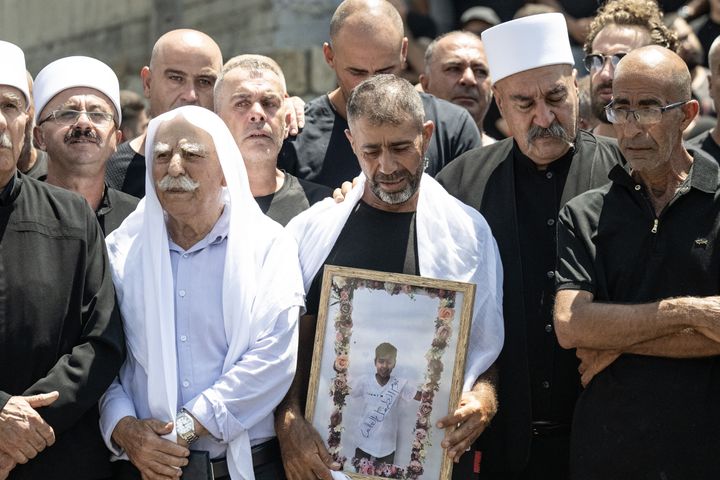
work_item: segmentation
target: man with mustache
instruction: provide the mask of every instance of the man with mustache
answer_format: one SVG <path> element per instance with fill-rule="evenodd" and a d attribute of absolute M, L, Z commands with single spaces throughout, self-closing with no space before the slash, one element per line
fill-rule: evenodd
<path fill-rule="evenodd" d="M 291 113 L 285 100 L 287 96 L 285 78 L 278 64 L 270 58 L 259 55 L 242 55 L 229 60 L 222 69 L 215 86 L 215 110 L 228 126 L 239 148 L 248 173 L 251 192 L 264 213 L 284 226 L 296 215 L 318 201 L 330 196 L 331 192 L 328 187 L 300 179 L 277 168 L 277 159 L 284 140 L 288 134 Z"/>
<path fill-rule="evenodd" d="M 611 183 L 570 200 L 560 213 L 558 228 L 558 256 L 555 324 L 559 341 L 565 348 L 577 348 L 585 389 L 578 401 L 573 422 L 570 465 L 572 478 L 580 480 L 621 479 L 720 479 L 720 412 L 716 407 L 720 401 L 720 276 L 720 260 L 716 247 L 720 230 L 720 170 L 717 163 L 700 150 L 686 150 L 681 135 L 698 113 L 699 103 L 691 97 L 691 75 L 681 57 L 660 46 L 648 46 L 630 52 L 618 64 L 613 85 L 613 101 L 606 111 L 617 132 L 618 143 L 630 168 L 614 167 L 610 174 Z"/>
<path fill-rule="evenodd" d="M 147 175 L 153 182 L 142 203 L 108 239 L 109 256 L 127 336 L 128 359 L 101 401 L 101 428 L 106 444 L 113 454 L 116 479 L 158 479 L 193 478 L 274 480 L 284 478 L 273 422 L 273 409 L 287 391 L 294 374 L 297 348 L 297 319 L 304 300 L 295 242 L 281 226 L 263 214 L 252 196 L 237 146 L 224 122 L 210 110 L 197 106 L 182 106 L 153 119 L 148 126 L 146 147 Z"/>
<path fill-rule="evenodd" d="M 435 427 L 446 430 L 441 444 L 449 458 L 460 463 L 454 470 L 457 479 L 472 477 L 473 452 L 468 452 L 472 443 L 483 430 L 495 413 L 496 407 L 493 364 L 502 344 L 501 290 L 502 274 L 495 242 L 482 216 L 446 193 L 432 177 L 423 172 L 426 154 L 434 129 L 432 121 L 426 121 L 421 97 L 409 82 L 394 75 L 385 74 L 371 77 L 355 87 L 347 104 L 349 127 L 345 132 L 364 173 L 342 203 L 321 202 L 296 217 L 286 227 L 297 238 L 306 294 L 306 315 L 300 319 L 300 342 L 297 373 L 290 391 L 276 411 L 275 422 L 286 471 L 290 480 L 317 478 L 331 480 L 330 469 L 340 469 L 339 459 L 330 457 L 319 434 L 303 417 L 303 404 L 306 397 L 323 265 L 328 264 L 470 282 L 477 284 L 461 403 Z"/>
<path fill-rule="evenodd" d="M 481 479 L 566 479 L 568 475 L 569 430 L 575 401 L 580 389 L 577 362 L 573 352 L 562 349 L 557 342 L 552 325 L 556 247 L 555 225 L 559 209 L 568 200 L 587 189 L 607 183 L 607 172 L 621 157 L 615 143 L 578 129 L 578 92 L 573 67 L 574 63 L 563 14 L 551 13 L 526 17 L 501 24 L 484 31 L 482 37 L 489 63 L 494 93 L 499 109 L 511 130 L 512 137 L 462 155 L 441 171 L 437 179 L 450 193 L 481 212 L 488 221 L 498 244 L 504 267 L 504 310 L 506 341 L 499 362 L 499 401 L 501 409 L 488 430 L 480 439 L 478 447 L 482 452 Z"/>
<path fill-rule="evenodd" d="M 35 124 L 34 137 L 38 148 L 48 154 L 47 176 L 40 180 L 75 192 L 83 196 L 94 211 L 104 233 L 108 234 L 120 225 L 127 215 L 135 209 L 138 199 L 109 187 L 105 184 L 105 173 L 107 161 L 114 152 L 121 137 L 119 127 L 121 120 L 118 80 L 112 69 L 101 61 L 88 57 L 75 56 L 63 58 L 50 63 L 37 75 L 35 83 Z"/>
<path fill-rule="evenodd" d="M 30 99 L 23 51 L 15 45 L 0 40 L 0 330 L 0 457 L 0 479 L 25 480 L 46 478 L 89 480 L 110 478 L 110 461 L 99 431 L 97 401 L 117 374 L 124 356 L 124 339 L 102 233 L 92 211 L 85 200 L 78 195 L 33 179 L 18 171 L 17 165 L 23 146 Z"/>
<path fill-rule="evenodd" d="M 590 77 L 591 93 L 591 104 L 593 113 L 600 122 L 593 131 L 596 135 L 615 137 L 615 130 L 606 117 L 604 107 L 612 100 L 612 84 L 615 66 L 622 57 L 634 49 L 651 44 L 663 46 L 675 51 L 677 43 L 677 35 L 663 24 L 662 14 L 655 0 L 612 0 L 602 6 L 593 20 L 584 47 L 586 54 L 584 63 Z"/>
<path fill-rule="evenodd" d="M 454 31 L 436 38 L 427 48 L 425 54 L 425 72 L 419 76 L 423 91 L 462 107 L 469 112 L 481 133 L 482 145 L 487 145 L 496 141 L 483 132 L 483 122 L 492 101 L 492 92 L 487 59 L 481 39 L 472 32 Z"/>

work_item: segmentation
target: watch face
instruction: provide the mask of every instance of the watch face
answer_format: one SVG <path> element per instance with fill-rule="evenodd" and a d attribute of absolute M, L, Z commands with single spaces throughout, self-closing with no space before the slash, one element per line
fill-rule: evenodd
<path fill-rule="evenodd" d="M 179 415 L 176 419 L 176 429 L 180 432 L 185 432 L 192 431 L 194 427 L 192 418 L 187 415 Z"/>

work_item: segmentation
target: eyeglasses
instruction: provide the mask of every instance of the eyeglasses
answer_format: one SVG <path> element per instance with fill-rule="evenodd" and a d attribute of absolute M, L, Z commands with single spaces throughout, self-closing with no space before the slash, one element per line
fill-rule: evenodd
<path fill-rule="evenodd" d="M 689 100 L 674 103 L 661 107 L 647 107 L 640 109 L 632 110 L 614 107 L 612 102 L 604 108 L 609 122 L 618 125 L 622 125 L 628 123 L 631 114 L 639 125 L 646 126 L 657 124 L 661 121 L 662 115 L 665 111 L 679 107 L 689 102 Z"/>
<path fill-rule="evenodd" d="M 85 114 L 90 121 L 92 123 L 96 126 L 103 127 L 108 125 L 112 122 L 114 122 L 114 115 L 112 114 L 100 111 L 88 111 L 66 110 L 56 110 L 51 112 L 47 117 L 39 122 L 38 126 L 52 119 L 58 124 L 67 126 L 76 124 L 78 121 L 81 115 Z"/>
<path fill-rule="evenodd" d="M 587 55 L 584 59 L 584 64 L 587 71 L 590 72 L 601 70 L 604 66 L 607 59 L 609 59 L 613 68 L 615 68 L 619 62 L 627 53 L 622 52 L 611 55 L 591 54 Z"/>

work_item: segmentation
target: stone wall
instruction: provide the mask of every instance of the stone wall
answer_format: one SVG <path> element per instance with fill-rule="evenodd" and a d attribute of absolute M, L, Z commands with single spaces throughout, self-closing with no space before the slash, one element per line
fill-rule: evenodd
<path fill-rule="evenodd" d="M 122 87 L 141 91 L 139 70 L 148 63 L 153 43 L 163 33 L 174 28 L 187 27 L 204 31 L 218 42 L 226 59 L 241 53 L 258 53 L 274 57 L 283 68 L 291 94 L 311 98 L 334 88 L 334 75 L 324 61 L 321 46 L 327 38 L 329 18 L 340 0 L 0 0 L 0 38 L 17 44 L 25 51 L 29 71 L 34 75 L 45 65 L 58 58 L 70 55 L 86 55 L 95 57 L 109 64 L 116 71 Z"/>

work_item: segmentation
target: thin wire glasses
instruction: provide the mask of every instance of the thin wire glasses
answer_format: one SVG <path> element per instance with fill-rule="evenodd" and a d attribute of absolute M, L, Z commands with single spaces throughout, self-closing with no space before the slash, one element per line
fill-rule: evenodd
<path fill-rule="evenodd" d="M 612 102 L 605 107 L 607 119 L 612 123 L 618 125 L 626 124 L 632 116 L 639 125 L 646 126 L 657 124 L 662 120 L 662 116 L 665 111 L 679 107 L 689 102 L 689 100 L 677 102 L 664 106 L 651 106 L 633 110 L 622 107 L 617 109 Z"/>
<path fill-rule="evenodd" d="M 114 122 L 114 115 L 106 112 L 98 111 L 57 110 L 54 110 L 46 117 L 39 122 L 38 126 L 52 119 L 58 124 L 67 126 L 76 124 L 82 115 L 85 114 L 90 121 L 92 123 L 96 126 L 101 127 L 107 126 L 112 122 Z"/>

